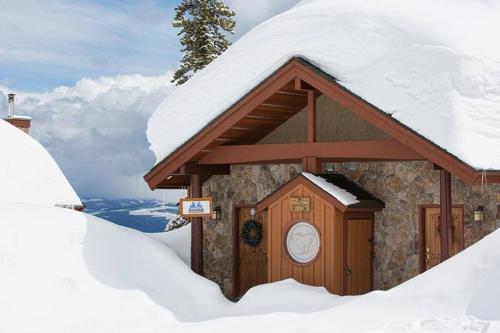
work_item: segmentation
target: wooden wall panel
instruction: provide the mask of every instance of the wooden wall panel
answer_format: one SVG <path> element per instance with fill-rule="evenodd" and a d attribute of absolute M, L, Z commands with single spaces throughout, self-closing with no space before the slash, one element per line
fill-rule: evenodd
<path fill-rule="evenodd" d="M 313 191 L 300 185 L 268 207 L 268 229 L 270 233 L 268 247 L 269 258 L 268 263 L 268 276 L 270 282 L 291 278 L 308 285 L 323 286 L 332 293 L 340 294 L 342 290 L 341 276 L 343 236 L 341 212 L 337 210 Z M 318 258 L 310 264 L 302 265 L 293 262 L 287 255 L 283 249 L 283 237 L 291 223 L 304 218 L 316 226 L 320 234 L 321 249 Z M 291 212 L 289 204 L 291 196 L 306 196 L 311 198 L 311 212 Z"/>

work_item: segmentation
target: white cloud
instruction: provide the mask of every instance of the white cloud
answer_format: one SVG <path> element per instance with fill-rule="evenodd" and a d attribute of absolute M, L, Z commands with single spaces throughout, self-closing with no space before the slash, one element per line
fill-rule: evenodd
<path fill-rule="evenodd" d="M 110 3 L 104 2 L 60 0 L 18 0 L 14 1 L 0 0 L 0 39 L 2 43 L 0 47 L 0 80 L 12 82 L 15 86 L 38 89 L 58 85 L 62 82 L 73 82 L 83 76 L 97 77 L 103 75 L 115 75 L 123 73 L 144 73 L 156 76 L 177 62 L 178 45 L 175 32 L 170 23 L 172 13 L 168 7 L 154 7 L 154 3 L 150 0 L 130 4 L 125 2 Z"/>
<path fill-rule="evenodd" d="M 127 75 L 112 77 L 104 77 L 94 80 L 84 78 L 71 87 L 62 86 L 45 93 L 29 93 L 17 91 L 16 106 L 16 114 L 33 116 L 32 135 L 36 138 L 50 151 L 80 195 L 85 196 L 102 196 L 116 198 L 144 198 L 153 196 L 142 177 L 153 166 L 155 159 L 149 149 L 145 134 L 147 119 L 161 101 L 173 88 L 170 82 L 171 72 L 161 76 Z M 174 200 L 179 197 L 180 191 L 168 192 L 168 199 Z M 6 102 L 3 98 L 0 107 L 2 115 L 6 115 Z M 13 91 L 4 87 L 0 87 L 4 94 Z"/>
<path fill-rule="evenodd" d="M 71 82 L 65 86 L 60 86 L 43 93 L 17 91 L 16 112 L 33 117 L 32 135 L 47 147 L 81 196 L 129 197 L 142 198 L 153 195 L 141 177 L 156 161 L 148 147 L 145 133 L 147 120 L 156 107 L 171 90 L 170 73 L 158 76 L 132 75 L 115 76 L 119 73 L 143 73 L 152 75 L 163 72 L 165 68 L 174 68 L 181 55 L 175 30 L 171 26 L 172 8 L 151 0 L 128 2 L 77 2 L 70 0 L 0 0 L 0 41 L 0 94 L 12 92 L 12 87 L 20 86 L 39 90 L 54 86 L 53 82 Z M 231 37 L 234 41 L 257 24 L 296 4 L 299 0 L 225 0 L 237 13 L 237 33 Z M 6 101 L 0 98 L 0 113 L 6 114 Z M 179 196 L 179 192 L 169 192 L 167 199 L 174 200 Z M 83 76 L 95 77 L 107 75 L 98 79 L 78 79 Z"/>

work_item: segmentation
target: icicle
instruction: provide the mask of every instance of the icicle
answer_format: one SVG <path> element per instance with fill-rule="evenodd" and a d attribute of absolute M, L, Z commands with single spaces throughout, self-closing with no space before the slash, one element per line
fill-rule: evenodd
<path fill-rule="evenodd" d="M 481 189 L 484 194 L 484 186 L 487 185 L 487 177 L 486 170 L 483 169 L 481 175 Z"/>

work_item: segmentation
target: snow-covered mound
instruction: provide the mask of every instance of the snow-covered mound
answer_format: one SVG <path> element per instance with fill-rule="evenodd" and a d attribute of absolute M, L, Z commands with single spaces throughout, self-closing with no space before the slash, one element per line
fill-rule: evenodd
<path fill-rule="evenodd" d="M 158 325 L 165 329 L 178 320 L 199 320 L 221 316 L 232 303 L 225 299 L 217 285 L 191 272 L 190 268 L 162 243 L 138 231 L 116 225 L 87 214 L 59 208 L 0 203 L 0 332 L 159 332 Z"/>
<path fill-rule="evenodd" d="M 235 305 L 224 298 L 217 285 L 197 275 L 164 243 L 136 230 L 125 228 L 86 214 L 65 209 L 36 205 L 0 203 L 0 332 L 49 332 L 53 333 L 82 332 L 118 332 L 122 333 L 153 332 L 244 332 L 481 332 L 500 332 L 500 246 L 500 231 L 495 232 L 451 259 L 427 272 L 387 292 L 375 292 L 359 297 L 341 297 L 330 295 L 322 288 L 310 287 L 288 280 L 253 288 Z M 189 241 L 188 233 L 181 233 L 167 241 L 174 243 Z M 197 323 L 185 323 L 215 318 L 219 319 Z"/>
<path fill-rule="evenodd" d="M 321 312 L 310 314 L 294 314 L 276 313 L 272 315 L 247 318 L 223 318 L 199 327 L 205 332 L 219 332 L 221 327 L 239 327 L 238 332 L 340 332 L 344 333 L 359 332 L 395 333 L 406 332 L 500 332 L 500 229 L 438 266 L 397 287 L 387 291 L 377 291 L 361 296 L 349 297 L 348 302 L 337 301 L 334 308 Z M 305 308 L 314 298 L 309 294 L 301 305 Z M 289 299 L 283 297 L 283 308 L 290 308 Z M 262 294 L 261 303 L 264 309 L 266 296 Z"/>
<path fill-rule="evenodd" d="M 55 161 L 43 146 L 31 137 L 5 121 L 0 120 L 0 202 L 23 203 L 49 205 L 82 206 L 81 201 Z"/>
<path fill-rule="evenodd" d="M 183 227 L 166 232 L 154 233 L 148 234 L 149 236 L 162 242 L 170 248 L 188 265 L 190 265 L 191 259 L 191 226 L 192 225 L 188 224 Z"/>
<path fill-rule="evenodd" d="M 268 314 L 275 312 L 283 312 L 306 313 L 317 312 L 323 310 L 328 309 L 351 300 L 353 297 L 342 297 L 330 294 L 324 287 L 315 287 L 302 284 L 292 279 L 285 280 L 257 286 L 249 290 L 237 304 L 236 309 L 231 315 Z"/>
<path fill-rule="evenodd" d="M 158 161 L 163 159 L 242 97 L 293 56 L 302 57 L 337 79 L 340 84 L 477 169 L 500 169 L 500 55 L 500 45 L 497 41 L 500 28 L 500 3 L 496 1 L 458 0 L 423 0 L 408 2 L 397 0 L 306 0 L 284 13 L 272 18 L 246 34 L 217 59 L 172 93 L 158 108 L 149 120 L 147 135 Z"/>

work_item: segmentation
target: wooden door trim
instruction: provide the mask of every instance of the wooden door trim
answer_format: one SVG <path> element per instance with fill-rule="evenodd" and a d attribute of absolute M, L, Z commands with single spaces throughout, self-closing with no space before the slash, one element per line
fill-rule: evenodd
<path fill-rule="evenodd" d="M 354 212 L 346 212 L 343 216 L 342 222 L 343 224 L 343 261 L 342 282 L 341 287 L 342 295 L 347 295 L 348 291 L 348 285 L 347 281 L 346 270 L 348 267 L 348 245 L 349 225 L 348 220 L 364 220 L 366 219 L 371 220 L 371 232 L 372 236 L 371 249 L 372 253 L 374 253 L 374 237 L 375 221 L 375 217 L 373 212 L 360 212 L 356 211 Z M 371 260 L 370 275 L 371 279 L 370 286 L 371 290 L 374 291 L 374 259 Z"/>
<path fill-rule="evenodd" d="M 418 251 L 419 255 L 419 273 L 422 273 L 426 271 L 425 252 L 425 210 L 428 208 L 440 208 L 440 204 L 423 204 L 418 206 L 419 212 L 419 247 Z M 452 204 L 452 209 L 457 208 L 461 209 L 462 217 L 462 233 L 460 239 L 460 246 L 463 251 L 465 244 L 464 234 L 465 230 L 465 223 L 464 219 L 465 217 L 465 213 L 464 204 Z"/>
<path fill-rule="evenodd" d="M 232 266 L 233 272 L 232 276 L 233 280 L 233 286 L 232 297 L 235 299 L 239 298 L 239 265 L 239 242 L 240 244 L 239 237 L 239 210 L 242 208 L 255 208 L 255 205 L 249 204 L 238 204 L 233 206 L 233 214 L 232 221 L 233 225 L 232 246 L 233 265 Z"/>

